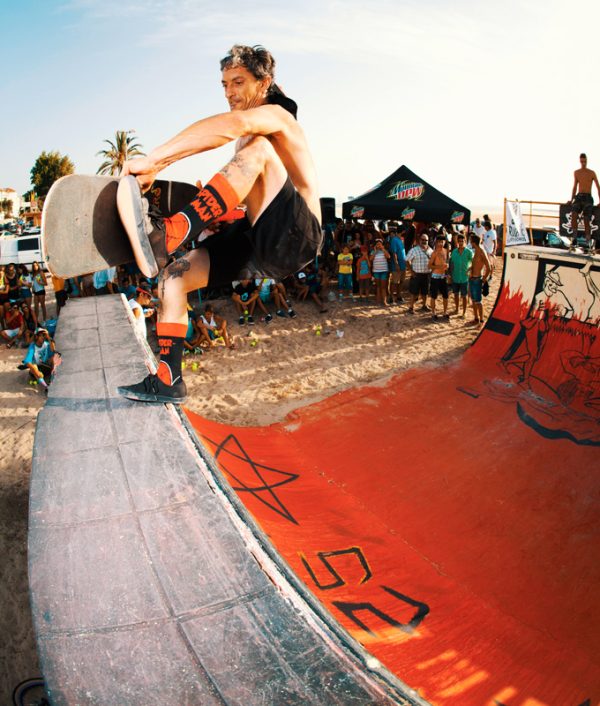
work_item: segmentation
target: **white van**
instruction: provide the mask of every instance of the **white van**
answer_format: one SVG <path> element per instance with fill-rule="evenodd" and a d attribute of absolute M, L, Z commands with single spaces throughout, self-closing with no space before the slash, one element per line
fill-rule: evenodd
<path fill-rule="evenodd" d="M 40 234 L 16 237 L 14 236 L 6 236 L 0 237 L 0 265 L 6 265 L 10 263 L 30 265 L 37 260 L 45 269 L 45 263 L 43 262 L 41 250 Z"/>

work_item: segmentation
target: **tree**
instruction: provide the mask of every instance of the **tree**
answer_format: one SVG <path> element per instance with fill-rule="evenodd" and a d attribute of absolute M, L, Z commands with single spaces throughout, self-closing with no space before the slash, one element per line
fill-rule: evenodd
<path fill-rule="evenodd" d="M 34 187 L 41 200 L 45 198 L 50 188 L 55 181 L 61 177 L 73 173 L 75 168 L 73 163 L 67 155 L 63 156 L 57 151 L 48 152 L 43 151 L 37 159 L 30 173 L 31 179 L 31 183 Z"/>
<path fill-rule="evenodd" d="M 0 209 L 4 214 L 4 216 L 8 218 L 12 216 L 13 204 L 12 200 L 7 198 L 3 198 L 5 199 L 0 200 Z"/>
<path fill-rule="evenodd" d="M 114 142 L 105 138 L 104 142 L 108 143 L 109 148 L 98 152 L 96 156 L 102 156 L 105 160 L 97 170 L 97 174 L 112 175 L 120 175 L 124 162 L 132 157 L 146 155 L 141 150 L 141 145 L 134 142 L 135 138 L 133 129 L 127 131 L 116 131 Z"/>

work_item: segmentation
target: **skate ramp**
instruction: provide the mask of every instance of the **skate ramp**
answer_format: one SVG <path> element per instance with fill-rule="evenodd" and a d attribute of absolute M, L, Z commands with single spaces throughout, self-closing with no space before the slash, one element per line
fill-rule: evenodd
<path fill-rule="evenodd" d="M 145 354 L 133 338 L 122 303 L 114 296 L 68 303 L 60 318 L 58 339 L 65 361 L 37 424 L 30 501 L 30 591 L 41 662 L 53 704 L 429 704 L 457 706 L 592 706 L 599 703 L 598 453 L 600 358 L 598 339 L 599 261 L 544 249 L 522 248 L 509 253 L 498 303 L 476 343 L 458 364 L 413 370 L 375 385 L 347 391 L 292 414 L 284 422 L 263 428 L 238 428 L 217 424 L 188 413 L 196 433 L 171 407 L 135 405 L 117 397 L 116 386 L 143 374 Z"/>
<path fill-rule="evenodd" d="M 449 706 L 589 706 L 600 702 L 599 520 L 600 424 L 600 260 L 532 247 L 508 251 L 503 282 L 495 309 L 475 344 L 457 364 L 409 371 L 376 385 L 349 390 L 290 415 L 284 422 L 261 428 L 235 428 L 214 423 L 187 412 L 192 424 L 224 475 L 295 575 L 354 640 L 430 704 Z"/>

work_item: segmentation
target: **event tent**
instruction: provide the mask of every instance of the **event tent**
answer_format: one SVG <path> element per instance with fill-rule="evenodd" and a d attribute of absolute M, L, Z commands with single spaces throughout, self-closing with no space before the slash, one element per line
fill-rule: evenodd
<path fill-rule="evenodd" d="M 450 198 L 426 182 L 403 164 L 399 169 L 367 192 L 343 204 L 343 218 L 352 218 L 393 220 L 464 224 L 470 224 L 470 210 Z"/>

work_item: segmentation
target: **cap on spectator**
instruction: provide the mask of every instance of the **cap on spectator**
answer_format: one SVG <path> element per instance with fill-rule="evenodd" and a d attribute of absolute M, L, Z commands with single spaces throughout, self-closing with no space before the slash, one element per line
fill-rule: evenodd
<path fill-rule="evenodd" d="M 298 278 L 301 279 L 305 278 L 306 276 L 304 272 L 299 272 L 298 274 Z"/>
<path fill-rule="evenodd" d="M 146 284 L 146 286 L 142 285 L 136 288 L 136 294 L 141 294 L 143 293 L 148 295 L 151 296 L 151 292 Z"/>
<path fill-rule="evenodd" d="M 43 333 L 48 333 L 47 329 L 46 329 L 42 327 L 38 327 L 35 332 L 36 334 Z"/>

